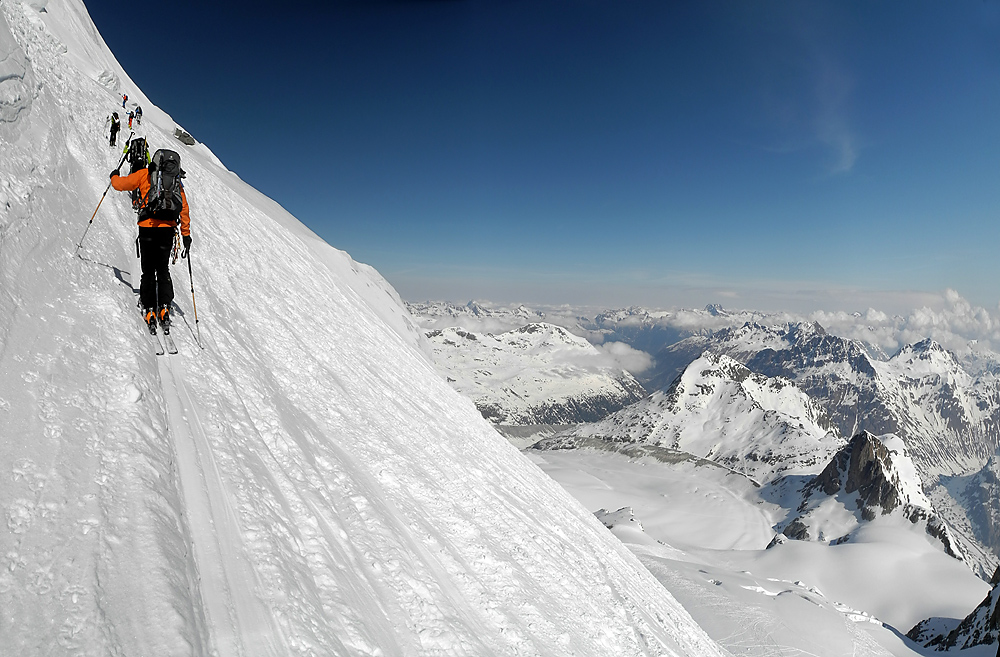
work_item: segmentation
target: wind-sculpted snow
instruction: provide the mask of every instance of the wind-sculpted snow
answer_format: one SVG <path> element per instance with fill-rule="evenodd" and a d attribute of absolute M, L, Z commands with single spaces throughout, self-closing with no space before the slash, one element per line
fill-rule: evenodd
<path fill-rule="evenodd" d="M 30 64 L 5 23 L 0 21 L 0 123 L 13 123 L 21 113 L 29 109 L 34 92 L 33 85 L 33 77 Z"/>
<path fill-rule="evenodd" d="M 585 340 L 569 333 L 566 329 L 542 323 L 532 323 L 497 335 L 477 333 L 456 328 L 436 329 L 426 334 L 433 346 L 434 358 L 456 389 L 474 401 L 485 418 L 499 425 L 555 425 L 596 421 L 642 398 L 645 392 L 630 373 L 617 369 L 611 359 Z"/>
<path fill-rule="evenodd" d="M 785 379 L 767 377 L 754 373 L 730 357 L 706 353 L 690 364 L 668 391 L 659 391 L 600 422 L 581 426 L 540 442 L 538 448 L 570 447 L 576 439 L 597 438 L 613 442 L 641 442 L 677 449 L 721 463 L 757 481 L 767 482 L 783 474 L 818 473 L 843 442 L 831 428 L 828 420 L 806 395 Z"/>
<path fill-rule="evenodd" d="M 421 338 L 391 289 L 377 273 L 323 243 L 283 210 L 224 169 L 204 144 L 186 146 L 172 137 L 178 126 L 135 88 L 108 88 L 129 79 L 100 40 L 78 0 L 49 0 L 42 14 L 23 2 L 2 1 L 0 16 L 36 77 L 33 101 L 0 129 L 0 499 L 7 531 L 0 535 L 0 644 L 11 655 L 546 655 L 720 655 L 724 654 L 643 567 L 595 518 L 498 435 L 470 403 L 449 388 L 420 351 Z M 108 149 L 104 121 L 125 91 L 144 106 L 143 132 L 153 148 L 168 147 L 181 152 L 192 216 L 192 258 L 202 350 L 198 342 L 185 265 L 175 268 L 177 357 L 154 357 L 135 311 L 134 218 L 125 194 L 108 194 L 77 258 L 76 245 L 120 155 Z"/>

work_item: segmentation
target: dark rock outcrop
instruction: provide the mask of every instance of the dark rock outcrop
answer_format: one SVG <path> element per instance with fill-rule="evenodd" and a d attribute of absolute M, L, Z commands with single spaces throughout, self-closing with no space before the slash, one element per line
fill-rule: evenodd
<path fill-rule="evenodd" d="M 852 500 L 860 522 L 874 520 L 880 516 L 898 512 L 913 524 L 923 524 L 927 534 L 939 541 L 945 553 L 959 560 L 965 560 L 946 522 L 931 509 L 910 502 L 893 460 L 893 453 L 875 436 L 868 432 L 861 432 L 853 437 L 847 446 L 840 450 L 822 472 L 803 486 L 801 490 L 802 498 L 795 516 L 779 530 L 788 538 L 798 540 L 812 540 L 814 532 L 823 541 L 822 531 L 816 531 L 811 522 L 811 513 L 827 498 L 841 496 L 846 505 Z M 833 545 L 850 542 L 851 532 L 830 541 Z"/>
<path fill-rule="evenodd" d="M 947 633 L 933 632 L 936 619 L 928 619 L 917 624 L 907 633 L 907 637 L 925 647 L 932 647 L 940 651 L 949 650 L 956 647 L 963 650 L 979 645 L 991 645 L 997 642 L 1000 635 L 1000 591 L 997 584 L 1000 580 L 1000 566 L 989 581 L 993 587 L 989 593 L 973 612 Z"/>
<path fill-rule="evenodd" d="M 798 510 L 805 511 L 810 498 L 819 492 L 831 497 L 842 491 L 848 494 L 858 492 L 858 509 L 865 520 L 873 520 L 879 512 L 883 515 L 891 512 L 901 504 L 900 483 L 897 478 L 888 479 L 888 473 L 892 471 L 890 451 L 870 432 L 861 432 L 852 438 L 848 445 L 838 452 L 828 466 L 803 489 L 804 499 Z"/>

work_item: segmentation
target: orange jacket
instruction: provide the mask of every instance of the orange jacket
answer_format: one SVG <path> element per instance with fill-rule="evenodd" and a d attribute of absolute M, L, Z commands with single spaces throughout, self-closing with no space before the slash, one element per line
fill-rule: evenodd
<path fill-rule="evenodd" d="M 149 174 L 148 169 L 143 168 L 124 177 L 114 175 L 111 179 L 111 184 L 117 191 L 133 191 L 138 189 L 142 198 L 147 199 L 150 189 Z M 190 227 L 189 208 L 185 193 L 181 185 L 182 208 L 180 215 L 180 225 L 181 235 L 190 236 Z M 137 223 L 142 227 L 174 227 L 177 222 L 152 218 L 145 218 Z"/>

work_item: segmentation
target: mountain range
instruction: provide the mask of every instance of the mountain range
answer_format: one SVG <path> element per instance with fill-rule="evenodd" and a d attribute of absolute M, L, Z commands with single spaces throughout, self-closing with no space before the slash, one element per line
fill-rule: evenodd
<path fill-rule="evenodd" d="M 472 399 L 485 418 L 499 425 L 573 424 L 597 420 L 642 398 L 646 392 L 630 373 L 617 368 L 592 344 L 561 327 L 544 323 L 532 323 L 498 334 L 476 333 L 458 328 L 435 329 L 425 334 L 433 349 L 434 359 L 457 390 Z"/>

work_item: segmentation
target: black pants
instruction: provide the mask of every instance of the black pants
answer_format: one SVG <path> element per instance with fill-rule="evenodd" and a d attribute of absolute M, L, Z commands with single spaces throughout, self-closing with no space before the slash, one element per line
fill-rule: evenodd
<path fill-rule="evenodd" d="M 110 146 L 114 147 L 115 145 L 116 147 L 116 140 L 118 132 L 118 129 L 112 128 L 110 134 Z"/>
<path fill-rule="evenodd" d="M 174 241 L 175 229 L 166 227 L 139 227 L 139 247 L 141 262 L 140 303 L 145 309 L 169 306 L 172 301 L 174 294 L 169 268 L 169 260 Z"/>

